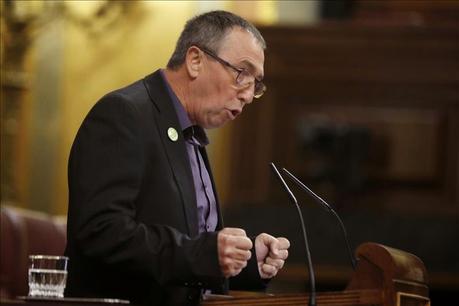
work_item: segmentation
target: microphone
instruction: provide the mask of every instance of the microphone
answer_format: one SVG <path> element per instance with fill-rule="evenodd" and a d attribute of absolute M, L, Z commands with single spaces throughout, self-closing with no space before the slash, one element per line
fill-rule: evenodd
<path fill-rule="evenodd" d="M 282 185 L 288 194 L 294 205 L 296 206 L 300 220 L 301 224 L 303 237 L 305 245 L 306 250 L 307 260 L 309 271 L 310 289 L 309 300 L 308 305 L 312 306 L 316 306 L 316 300 L 315 277 L 311 257 L 307 236 L 302 214 L 301 210 L 295 197 L 276 167 L 272 161 L 270 165 L 274 173 L 281 182 Z"/>
<path fill-rule="evenodd" d="M 329 204 L 316 194 L 296 177 L 287 170 L 286 168 L 281 169 L 286 173 L 289 178 L 294 182 L 302 189 L 308 193 L 317 203 L 324 207 L 336 217 L 341 227 L 345 242 L 346 242 L 348 253 L 353 269 L 354 271 L 356 268 L 356 260 L 353 255 L 350 246 L 346 230 L 344 225 L 341 219 L 335 210 Z"/>

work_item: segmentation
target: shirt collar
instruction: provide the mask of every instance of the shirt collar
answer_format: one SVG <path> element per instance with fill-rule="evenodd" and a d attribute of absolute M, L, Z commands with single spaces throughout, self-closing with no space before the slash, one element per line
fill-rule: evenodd
<path fill-rule="evenodd" d="M 191 121 L 185 109 L 180 101 L 172 89 L 166 78 L 162 69 L 160 71 L 161 76 L 163 79 L 170 97 L 173 102 L 174 107 L 179 120 L 180 128 L 182 129 L 184 136 L 186 140 L 192 140 L 193 138 L 197 141 L 199 145 L 204 146 L 210 143 L 209 142 L 208 138 L 203 128 L 197 125 L 192 125 Z"/>

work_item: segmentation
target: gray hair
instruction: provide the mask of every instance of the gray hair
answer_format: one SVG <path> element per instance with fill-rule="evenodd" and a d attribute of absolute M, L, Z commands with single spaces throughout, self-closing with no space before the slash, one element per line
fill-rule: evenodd
<path fill-rule="evenodd" d="M 171 69 L 175 69 L 181 66 L 185 61 L 187 50 L 194 45 L 206 48 L 216 53 L 218 53 L 221 43 L 230 30 L 236 27 L 239 27 L 248 31 L 256 38 L 262 48 L 265 49 L 266 45 L 265 40 L 255 26 L 241 17 L 229 12 L 220 10 L 218 11 L 212 11 L 196 16 L 188 21 L 177 42 L 175 50 L 168 62 L 167 68 Z"/>

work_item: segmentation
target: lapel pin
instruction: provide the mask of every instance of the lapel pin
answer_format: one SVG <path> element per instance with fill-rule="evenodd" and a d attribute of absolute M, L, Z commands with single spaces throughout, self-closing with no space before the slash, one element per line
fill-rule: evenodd
<path fill-rule="evenodd" d="M 178 139 L 178 135 L 177 130 L 172 127 L 169 127 L 167 131 L 168 136 L 171 141 L 176 142 Z"/>

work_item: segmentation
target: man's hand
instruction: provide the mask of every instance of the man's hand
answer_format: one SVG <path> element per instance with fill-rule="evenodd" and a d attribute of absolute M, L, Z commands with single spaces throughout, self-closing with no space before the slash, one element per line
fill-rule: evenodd
<path fill-rule="evenodd" d="M 219 261 L 222 273 L 226 278 L 238 275 L 247 264 L 247 262 L 251 256 L 250 250 L 253 246 L 252 241 L 247 237 L 245 232 L 243 229 L 235 228 L 225 228 L 219 232 L 217 240 Z"/>
<path fill-rule="evenodd" d="M 287 239 L 282 237 L 276 238 L 266 233 L 262 233 L 256 237 L 255 242 L 255 249 L 256 253 L 259 272 L 262 279 L 266 279 L 274 277 L 283 266 L 285 261 L 288 256 L 288 250 L 290 243 Z"/>

